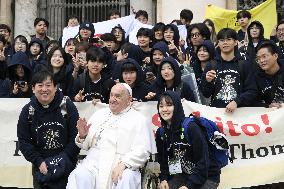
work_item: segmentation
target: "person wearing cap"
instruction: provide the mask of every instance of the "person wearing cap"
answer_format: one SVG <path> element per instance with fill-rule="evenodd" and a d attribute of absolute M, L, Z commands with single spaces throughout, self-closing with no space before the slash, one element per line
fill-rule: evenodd
<path fill-rule="evenodd" d="M 54 38 L 50 38 L 52 37 L 47 36 L 47 31 L 49 26 L 49 22 L 46 19 L 42 18 L 36 18 L 34 21 L 35 34 L 28 37 L 27 38 L 27 39 L 29 42 L 36 38 L 40 39 L 44 48 L 45 49 L 48 42 Z"/>
<path fill-rule="evenodd" d="M 141 188 L 141 175 L 138 168 L 142 168 L 149 157 L 150 153 L 156 153 L 155 143 L 153 133 L 151 128 L 145 117 L 131 107 L 132 95 L 132 89 L 127 83 L 118 83 L 111 88 L 108 108 L 104 108 L 95 112 L 87 122 L 85 118 L 80 117 L 77 123 L 78 133 L 75 139 L 76 144 L 82 149 L 89 150 L 85 158 L 70 175 L 68 179 L 67 189 L 81 189 L 85 188 L 100 189 L 108 189 L 112 188 L 119 189 L 131 188 L 132 189 Z"/>
<path fill-rule="evenodd" d="M 94 38 L 93 38 L 95 33 L 95 29 L 92 23 L 86 22 L 82 23 L 81 23 L 79 28 L 79 32 L 75 37 L 75 38 L 78 42 L 85 41 L 89 43 L 90 43 L 91 46 L 94 42 L 95 44 Z"/>

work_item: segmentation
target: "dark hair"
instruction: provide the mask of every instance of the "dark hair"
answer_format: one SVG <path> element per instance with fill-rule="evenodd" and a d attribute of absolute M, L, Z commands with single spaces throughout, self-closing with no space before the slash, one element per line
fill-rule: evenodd
<path fill-rule="evenodd" d="M 75 52 L 78 53 L 80 51 L 84 50 L 86 53 L 90 47 L 90 44 L 88 42 L 84 41 L 81 41 L 79 42 L 75 45 Z"/>
<path fill-rule="evenodd" d="M 159 99 L 160 99 L 159 102 L 158 107 L 163 99 L 164 99 L 166 103 L 167 104 L 174 105 L 173 101 L 171 97 L 172 96 L 170 96 L 166 94 L 162 94 Z"/>
<path fill-rule="evenodd" d="M 52 45 L 54 45 L 54 48 L 56 46 L 60 46 L 59 42 L 56 40 L 50 40 L 47 44 L 45 48 L 46 53 L 47 52 L 49 47 Z"/>
<path fill-rule="evenodd" d="M 4 45 L 4 47 L 7 43 L 7 39 L 6 41 L 5 36 L 1 35 L 0 36 L 0 43 L 1 41 Z"/>
<path fill-rule="evenodd" d="M 234 29 L 228 28 L 224 28 L 220 30 L 217 35 L 217 40 L 223 39 L 232 38 L 235 40 L 237 40 L 237 33 Z"/>
<path fill-rule="evenodd" d="M 147 28 L 140 28 L 137 33 L 136 36 L 136 37 L 143 36 L 149 37 L 151 40 L 152 36 L 152 30 Z"/>
<path fill-rule="evenodd" d="M 132 44 L 128 42 L 124 44 L 120 47 L 122 48 L 120 49 L 123 54 L 129 53 L 131 50 L 133 46 L 133 44 Z"/>
<path fill-rule="evenodd" d="M 183 9 L 180 13 L 180 18 L 185 19 L 186 22 L 191 22 L 193 18 L 193 14 L 191 10 L 187 9 Z"/>
<path fill-rule="evenodd" d="M 153 28 L 152 27 L 153 32 L 160 31 L 164 32 L 165 26 L 165 24 L 161 22 L 157 23 L 156 23 Z"/>
<path fill-rule="evenodd" d="M 110 17 L 114 15 L 119 15 L 119 17 L 121 17 L 121 13 L 117 10 L 115 9 L 111 9 L 110 11 L 109 9 L 108 16 L 109 17 Z"/>
<path fill-rule="evenodd" d="M 94 61 L 103 62 L 101 63 L 106 64 L 106 56 L 105 52 L 101 49 L 96 47 L 90 47 L 87 52 L 86 54 L 86 58 L 87 62 L 90 61 Z"/>
<path fill-rule="evenodd" d="M 8 30 L 9 33 L 11 33 L 11 29 L 8 25 L 4 24 L 0 24 L 0 29 L 4 29 Z"/>
<path fill-rule="evenodd" d="M 19 41 L 26 44 L 26 49 L 27 47 L 26 51 L 28 51 L 28 46 L 29 48 L 28 42 L 25 36 L 21 35 L 19 35 L 15 37 L 14 42 L 12 48 L 13 46 L 14 52 L 15 50 L 15 46 L 16 40 L 20 40 Z"/>
<path fill-rule="evenodd" d="M 49 78 L 50 78 L 50 79 L 54 85 L 55 87 L 57 83 L 56 82 L 54 78 L 54 77 L 53 73 L 45 69 L 44 69 L 42 70 L 41 70 L 35 73 L 32 78 L 31 83 L 33 87 L 38 83 L 41 83 Z"/>
<path fill-rule="evenodd" d="M 116 43 L 117 40 L 116 39 L 115 35 L 111 33 L 105 33 L 100 36 L 101 40 L 106 41 L 114 41 Z"/>
<path fill-rule="evenodd" d="M 191 31 L 195 28 L 196 28 L 200 31 L 199 32 L 204 40 L 210 40 L 211 33 L 210 32 L 210 31 L 207 26 L 203 23 L 193 23 L 195 24 L 191 24 L 187 29 L 187 42 L 192 40 L 190 40 L 191 38 Z"/>
<path fill-rule="evenodd" d="M 278 27 L 283 24 L 284 24 L 284 19 L 282 19 L 277 25 L 276 30 L 278 30 Z"/>
<path fill-rule="evenodd" d="M 132 71 L 136 71 L 137 72 L 138 71 L 136 67 L 133 63 L 123 63 L 121 67 L 121 73 L 126 72 Z"/>
<path fill-rule="evenodd" d="M 48 29 L 49 26 L 49 23 L 46 19 L 42 18 L 36 18 L 34 21 L 34 27 L 41 21 L 43 21 Z"/>
<path fill-rule="evenodd" d="M 122 40 L 123 41 L 119 42 L 120 44 L 124 44 L 125 42 L 125 30 L 120 26 L 122 25 L 118 25 L 116 26 L 113 28 L 112 28 L 111 32 L 114 36 L 115 34 L 116 29 L 120 30 L 122 33 Z M 116 42 L 118 43 L 118 41 Z"/>
<path fill-rule="evenodd" d="M 69 17 L 68 15 L 68 21 L 71 19 L 77 19 L 79 22 L 79 20 L 78 16 L 74 15 L 70 15 Z"/>
<path fill-rule="evenodd" d="M 251 19 L 251 13 L 249 11 L 245 10 L 242 10 L 238 12 L 236 16 L 237 19 L 244 18 L 245 18 Z"/>
<path fill-rule="evenodd" d="M 62 67 L 67 64 L 68 64 L 68 59 L 64 49 L 60 46 L 54 46 L 49 52 L 47 55 L 47 63 L 49 68 L 51 69 L 52 67 L 51 63 L 51 59 L 55 51 L 58 50 L 60 51 L 64 60 L 64 63 Z"/>
<path fill-rule="evenodd" d="M 65 43 L 64 48 L 69 45 L 73 43 L 75 46 L 79 43 L 78 42 L 75 38 L 69 38 Z"/>
<path fill-rule="evenodd" d="M 270 53 L 273 54 L 278 53 L 278 48 L 276 44 L 274 44 L 276 43 L 270 40 L 266 40 L 262 42 L 261 42 L 257 48 L 257 53 L 260 49 L 265 48 L 267 48 Z"/>
<path fill-rule="evenodd" d="M 144 10 L 138 10 L 136 13 L 135 18 L 138 18 L 140 16 L 144 16 L 148 21 L 148 13 Z"/>
<path fill-rule="evenodd" d="M 216 32 L 214 22 L 210 19 L 206 19 L 202 22 L 206 25 L 206 21 L 208 24 L 208 25 L 212 27 L 211 37 L 210 37 L 213 42 L 217 41 L 216 40 Z"/>

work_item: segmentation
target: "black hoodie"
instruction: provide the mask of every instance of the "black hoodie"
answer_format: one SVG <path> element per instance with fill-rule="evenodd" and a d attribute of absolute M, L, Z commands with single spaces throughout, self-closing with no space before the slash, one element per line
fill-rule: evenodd
<path fill-rule="evenodd" d="M 136 68 L 136 80 L 133 87 L 132 88 L 132 94 L 133 100 L 138 101 L 147 101 L 145 98 L 150 91 L 150 86 L 145 83 L 144 80 L 145 77 L 140 65 L 133 59 L 130 58 L 123 61 L 122 66 L 125 64 L 133 64 Z M 120 82 L 125 82 L 123 79 L 122 74 L 123 74 L 121 69 L 120 72 L 120 79 L 119 77 Z"/>
<path fill-rule="evenodd" d="M 264 72 L 261 68 L 258 68 L 255 78 L 258 89 L 258 98 L 256 106 L 262 106 L 269 107 L 269 105 L 273 102 L 278 102 L 283 103 L 284 99 L 284 63 L 283 61 L 279 62 L 278 63 L 280 67 L 279 71 L 273 75 L 269 75 Z"/>
<path fill-rule="evenodd" d="M 49 105 L 49 107 L 45 108 L 38 102 L 36 96 L 32 96 L 29 103 L 24 106 L 20 114 L 17 126 L 17 134 L 19 142 L 19 148 L 27 161 L 31 162 L 37 169 L 40 165 L 46 158 L 55 156 L 63 152 L 72 160 L 74 166 L 75 168 L 78 152 L 79 154 L 79 149 L 75 143 L 75 138 L 77 134 L 77 129 L 76 127 L 79 116 L 78 111 L 74 104 L 69 99 L 68 98 L 66 102 L 67 116 L 66 121 L 63 117 L 60 106 L 63 98 L 63 94 L 59 91 L 56 91 L 55 96 L 53 100 Z M 34 114 L 32 119 L 30 118 L 32 123 L 29 123 L 29 118 L 30 105 L 35 109 Z"/>
<path fill-rule="evenodd" d="M 160 165 L 161 172 L 160 177 L 161 181 L 165 180 L 169 181 L 176 175 L 170 175 L 169 173 L 168 160 L 174 159 L 174 150 L 180 150 L 181 153 L 184 154 L 181 158 L 182 172 L 183 170 L 182 176 L 186 177 L 186 187 L 193 189 L 200 189 L 207 179 L 211 180 L 215 182 L 219 183 L 220 177 L 220 169 L 215 166 L 216 164 L 212 158 L 210 158 L 208 146 L 205 135 L 202 130 L 200 126 L 192 122 L 188 128 L 188 136 L 183 138 L 182 135 L 182 123 L 185 118 L 185 116 L 181 101 L 178 94 L 172 91 L 167 91 L 162 95 L 167 95 L 172 99 L 174 108 L 173 115 L 171 121 L 172 125 L 168 125 L 166 121 L 159 114 L 161 122 L 161 126 L 164 130 L 163 136 L 161 136 L 159 127 L 156 133 L 156 142 L 158 154 L 158 161 Z M 189 145 L 185 138 L 190 138 L 192 143 Z M 160 98 L 157 105 L 158 110 L 160 103 Z"/>
<path fill-rule="evenodd" d="M 155 100 L 159 99 L 160 95 L 164 92 L 168 90 L 172 90 L 175 91 L 180 94 L 180 97 L 190 101 L 195 102 L 195 98 L 192 90 L 189 85 L 181 80 L 181 70 L 176 60 L 170 56 L 171 57 L 164 58 L 161 63 L 159 68 L 156 81 L 151 86 L 151 91 L 157 94 L 153 100 Z M 161 69 L 164 63 L 169 63 L 173 69 L 175 75 L 174 77 L 174 81 L 173 86 L 172 86 L 169 88 L 167 88 L 165 81 L 162 76 L 161 73 Z"/>
<path fill-rule="evenodd" d="M 22 92 L 21 90 L 16 94 L 11 93 L 10 97 L 17 98 L 27 98 L 31 97 L 32 94 L 30 82 L 32 77 L 32 72 L 27 54 L 23 52 L 19 51 L 20 52 L 17 52 L 12 56 L 10 64 L 8 65 L 9 79 L 10 79 L 12 83 L 10 84 L 12 85 L 11 88 L 13 88 L 15 82 L 19 81 L 23 81 L 27 82 L 29 86 L 29 90 L 26 92 Z M 16 73 L 16 69 L 17 65 L 22 65 L 24 69 L 24 78 L 19 78 Z"/>
<path fill-rule="evenodd" d="M 236 101 L 238 107 L 245 106 L 245 107 L 250 106 L 253 104 L 257 95 L 257 90 L 255 82 L 250 63 L 248 62 L 243 62 L 241 70 L 238 63 L 239 59 L 235 57 L 230 61 L 224 61 L 221 56 L 215 58 L 216 62 L 217 62 L 215 70 L 216 72 L 216 78 L 211 82 L 206 82 L 206 73 L 210 70 L 214 69 L 212 63 L 208 63 L 204 71 L 202 78 L 202 82 L 201 89 L 204 96 L 208 98 L 211 97 L 211 107 L 224 108 L 232 101 Z"/>
<path fill-rule="evenodd" d="M 156 77 L 157 75 L 159 65 L 156 65 L 153 61 L 153 54 L 155 50 L 159 50 L 161 53 L 162 51 L 162 53 L 164 57 L 168 57 L 169 53 L 169 49 L 167 44 L 163 41 L 160 41 L 156 43 L 155 44 L 152 49 L 151 52 L 151 57 L 150 55 L 151 63 L 147 66 L 146 70 L 146 74 L 148 72 L 152 72 Z"/>

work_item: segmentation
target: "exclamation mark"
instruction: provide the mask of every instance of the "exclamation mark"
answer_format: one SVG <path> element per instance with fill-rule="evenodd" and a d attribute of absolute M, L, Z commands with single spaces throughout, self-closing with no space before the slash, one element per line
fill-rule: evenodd
<path fill-rule="evenodd" d="M 272 127 L 269 126 L 269 122 L 268 115 L 267 114 L 263 114 L 262 116 L 261 114 L 261 118 L 264 124 L 269 127 L 266 127 L 265 132 L 267 133 L 271 133 L 272 131 Z"/>

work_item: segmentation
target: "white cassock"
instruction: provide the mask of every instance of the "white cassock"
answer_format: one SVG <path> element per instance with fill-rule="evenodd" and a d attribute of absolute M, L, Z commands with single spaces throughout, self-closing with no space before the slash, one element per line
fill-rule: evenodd
<path fill-rule="evenodd" d="M 95 112 L 88 122 L 92 124 L 85 140 L 78 142 L 79 138 L 78 134 L 75 140 L 77 145 L 81 148 L 88 151 L 86 158 L 82 161 L 70 175 L 68 179 L 67 189 L 107 189 L 112 188 L 113 185 L 111 177 L 112 171 L 116 165 L 117 166 L 120 161 L 127 165 L 131 169 L 124 169 L 123 176 L 131 175 L 132 176 L 130 185 L 135 188 L 141 188 L 141 175 L 138 171 L 139 168 L 144 166 L 145 163 L 148 159 L 151 152 L 156 153 L 155 145 L 155 141 L 153 136 L 153 132 L 151 128 L 151 123 L 146 121 L 146 118 L 141 114 L 132 108 L 128 107 L 120 113 L 116 115 L 112 114 L 109 108 Z M 121 185 L 120 181 L 117 185 Z M 123 188 L 128 188 L 125 185 Z"/>

